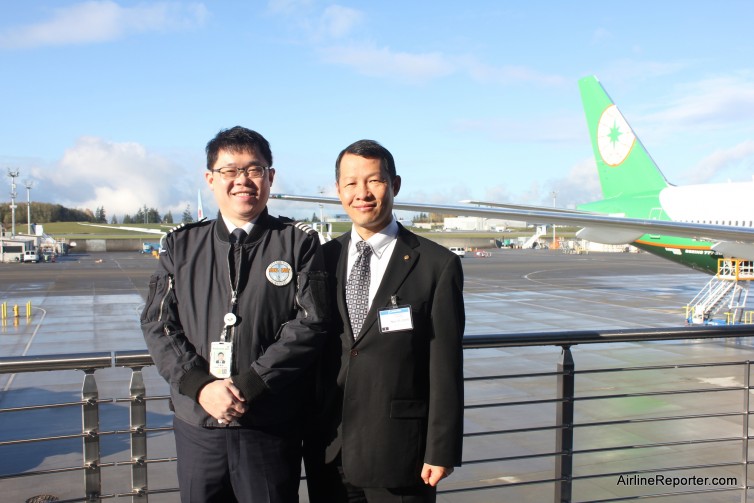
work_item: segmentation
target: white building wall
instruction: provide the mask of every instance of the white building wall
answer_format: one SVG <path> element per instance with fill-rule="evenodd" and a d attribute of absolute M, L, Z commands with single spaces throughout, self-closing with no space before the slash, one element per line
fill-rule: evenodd
<path fill-rule="evenodd" d="M 510 227 L 525 227 L 525 223 L 501 219 L 493 219 L 478 217 L 448 217 L 444 219 L 444 229 L 449 230 L 482 231 L 501 230 Z"/>

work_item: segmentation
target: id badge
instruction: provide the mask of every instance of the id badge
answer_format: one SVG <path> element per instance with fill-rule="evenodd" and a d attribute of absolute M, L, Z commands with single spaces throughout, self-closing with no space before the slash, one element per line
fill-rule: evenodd
<path fill-rule="evenodd" d="M 227 378 L 231 376 L 232 349 L 232 343 L 219 341 L 215 341 L 211 343 L 210 354 L 210 373 L 218 378 Z"/>
<path fill-rule="evenodd" d="M 378 320 L 381 333 L 410 330 L 413 329 L 412 315 L 411 313 L 411 305 L 405 305 L 381 309 L 378 314 Z"/>

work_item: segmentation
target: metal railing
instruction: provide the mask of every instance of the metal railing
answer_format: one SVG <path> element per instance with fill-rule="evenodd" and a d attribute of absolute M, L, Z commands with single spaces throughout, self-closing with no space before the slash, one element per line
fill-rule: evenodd
<path fill-rule="evenodd" d="M 464 341 L 465 352 L 486 348 L 561 347 L 560 357 L 549 370 L 466 377 L 467 390 L 480 384 L 495 389 L 502 384 L 521 393 L 521 400 L 466 401 L 466 417 L 482 425 L 481 413 L 490 423 L 512 415 L 501 411 L 519 408 L 537 408 L 530 417 L 540 419 L 540 424 L 517 424 L 507 428 L 487 427 L 465 432 L 466 442 L 482 440 L 493 455 L 471 459 L 465 454 L 462 469 L 468 480 L 454 480 L 457 475 L 442 484 L 439 493 L 463 502 L 463 496 L 489 491 L 493 500 L 507 500 L 509 490 L 542 491 L 556 502 L 617 501 L 738 491 L 742 502 L 748 501 L 749 480 L 749 397 L 751 390 L 751 362 L 747 359 L 706 362 L 675 362 L 667 364 L 620 367 L 577 368 L 572 349 L 575 345 L 702 339 L 732 339 L 754 335 L 754 327 L 731 326 L 644 330 L 592 331 L 467 336 Z M 15 424 L 24 423 L 17 418 L 34 411 L 67 408 L 81 408 L 81 431 L 0 441 L 0 459 L 6 458 L 5 448 L 81 438 L 83 453 L 80 463 L 72 466 L 0 474 L 0 485 L 7 487 L 8 481 L 52 474 L 84 474 L 74 485 L 80 486 L 79 494 L 63 501 L 98 501 L 111 498 L 129 498 L 134 502 L 147 502 L 150 494 L 177 492 L 176 488 L 149 488 L 148 466 L 175 461 L 174 456 L 147 457 L 148 434 L 169 431 L 170 426 L 148 427 L 147 422 L 147 401 L 165 401 L 167 396 L 148 396 L 141 370 L 153 364 L 146 351 L 116 352 L 0 358 L 0 376 L 33 372 L 77 370 L 83 372 L 81 400 L 0 408 L 0 419 L 13 415 Z M 582 414 L 591 403 L 610 403 L 604 410 L 629 410 L 635 400 L 655 400 L 659 397 L 695 397 L 715 393 L 734 393 L 736 407 L 714 411 L 677 409 L 661 414 L 632 417 L 590 418 Z M 629 374 L 686 370 L 696 373 L 702 368 L 737 369 L 742 383 L 711 387 L 693 387 L 641 390 L 620 389 Z M 659 449 L 720 447 L 732 445 L 741 455 L 734 459 L 702 463 L 693 457 L 677 464 L 610 469 L 621 456 L 629 457 L 638 452 L 648 452 L 642 462 L 650 463 Z M 673 425 L 666 429 L 697 432 L 700 426 L 684 427 L 681 423 L 711 421 L 725 426 L 720 434 L 710 437 L 665 439 L 612 444 L 604 440 L 621 435 L 618 429 L 631 425 Z M 131 369 L 128 398 L 102 398 L 94 373 L 114 368 Z M 102 404 L 128 404 L 128 428 L 102 430 Z M 101 451 L 103 438 L 113 435 L 128 436 L 130 458 L 111 461 Z M 118 467 L 130 468 L 131 491 L 104 490 L 103 470 Z M 596 482 L 606 479 L 629 480 L 624 486 L 650 486 L 654 492 L 607 494 Z M 513 453 L 508 447 L 516 442 L 508 440 L 522 434 L 551 436 L 544 450 L 538 451 L 535 444 Z M 550 467 L 531 469 L 532 476 L 506 477 L 506 470 L 495 468 L 502 463 L 537 464 L 546 459 Z M 536 385 L 536 393 L 527 393 L 527 380 L 542 379 L 554 381 L 549 397 L 537 397 L 544 387 Z M 707 470 L 734 476 L 716 477 L 718 482 L 699 484 L 695 474 Z M 576 392 L 581 378 L 597 383 L 596 389 Z M 31 492 L 52 492 L 55 488 L 29 484 Z M 580 466 L 579 457 L 597 456 L 598 461 Z M 498 476 L 485 478 L 478 473 L 480 467 Z M 596 466 L 604 469 L 585 473 L 584 468 Z M 579 439 L 579 431 L 592 432 Z M 591 486 L 586 490 L 578 490 L 581 484 Z M 505 361 L 501 359 L 499 368 L 505 368 Z"/>

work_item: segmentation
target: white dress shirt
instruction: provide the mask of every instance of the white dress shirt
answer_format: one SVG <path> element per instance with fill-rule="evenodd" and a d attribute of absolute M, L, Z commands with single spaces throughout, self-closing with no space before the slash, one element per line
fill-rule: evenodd
<path fill-rule="evenodd" d="M 230 234 L 237 228 L 239 227 L 234 224 L 223 216 L 221 215 L 224 222 Z M 245 223 L 241 228 L 249 235 L 250 235 L 254 225 L 256 218 L 254 221 Z"/>
<path fill-rule="evenodd" d="M 370 237 L 366 242 L 371 247 L 373 252 L 370 258 L 370 283 L 368 300 L 370 309 L 375 295 L 380 285 L 386 271 L 391 256 L 394 250 L 399 229 L 397 222 L 394 217 L 390 223 L 378 233 Z M 356 245 L 357 242 L 364 241 L 352 227 L 351 236 L 348 253 L 347 270 L 349 275 L 359 255 Z"/>

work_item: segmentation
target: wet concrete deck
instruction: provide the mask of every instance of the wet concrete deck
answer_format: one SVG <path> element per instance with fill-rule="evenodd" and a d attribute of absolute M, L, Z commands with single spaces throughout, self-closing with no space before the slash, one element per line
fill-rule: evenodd
<path fill-rule="evenodd" d="M 684 306 L 710 278 L 645 254 L 593 254 L 575 257 L 545 250 L 496 250 L 491 257 L 464 257 L 467 334 L 485 334 L 683 326 Z M 32 305 L 32 319 L 8 320 L 0 329 L 0 355 L 9 356 L 145 349 L 138 321 L 155 259 L 137 253 L 105 253 L 67 256 L 57 263 L 29 264 L 0 264 L 0 301 L 18 305 L 24 314 L 27 301 Z M 707 341 L 579 346 L 573 349 L 577 370 L 656 364 L 743 360 L 751 357 L 751 341 Z M 732 443 L 657 447 L 630 453 L 591 453 L 576 456 L 576 476 L 608 471 L 620 473 L 631 469 L 741 461 L 741 444 Z M 739 415 L 707 419 L 627 424 L 618 429 L 586 428 L 575 430 L 579 450 L 604 445 L 628 445 L 706 437 L 726 437 L 743 431 Z M 576 423 L 656 415 L 677 415 L 693 406 L 709 412 L 741 411 L 741 392 L 724 391 L 682 395 L 647 397 L 613 404 L 609 399 L 578 405 Z M 81 372 L 0 375 L 0 407 L 79 400 Z M 466 376 L 554 371 L 560 352 L 556 347 L 467 350 L 465 354 Z M 737 366 L 646 371 L 630 375 L 629 385 L 638 390 L 673 389 L 683 386 L 703 389 L 741 385 L 746 371 Z M 536 458 L 509 462 L 466 464 L 440 486 L 449 490 L 474 485 L 552 478 L 553 458 Z M 0 473 L 53 468 L 81 463 L 81 439 L 0 448 Z M 63 433 L 80 429 L 80 411 L 74 409 L 25 413 L 21 421 L 16 413 L 0 415 L 0 440 Z M 465 443 L 464 460 L 554 451 L 553 430 L 469 439 Z M 466 433 L 554 424 L 554 405 L 467 410 Z M 466 404 L 553 398 L 555 378 L 549 377 L 467 384 Z M 552 484 L 441 495 L 442 502 L 553 501 Z M 80 494 L 80 486 L 72 489 L 63 474 L 2 481 L 8 501 L 21 501 L 42 491 L 63 498 Z M 574 483 L 574 500 L 592 500 L 652 492 L 657 488 L 619 485 L 615 476 L 582 479 Z M 601 394 L 626 387 L 626 374 L 585 374 L 577 376 L 578 394 Z M 101 396 L 127 396 L 128 369 L 97 371 Z M 129 492 L 129 467 L 102 470 L 105 492 Z M 103 461 L 128 458 L 128 436 L 116 435 L 102 438 Z M 127 429 L 128 414 L 124 404 L 103 405 L 101 421 L 110 429 Z M 150 489 L 176 486 L 173 464 L 150 464 Z M 171 434 L 161 433 L 149 436 L 150 457 L 175 455 Z M 149 404 L 149 426 L 170 425 L 171 415 L 163 401 Z M 144 370 L 149 394 L 165 394 L 165 384 L 152 368 Z M 741 468 L 688 469 L 685 473 L 700 476 L 741 475 Z M 740 492 L 707 494 L 702 500 L 716 502 L 740 501 Z M 176 494 L 150 496 L 150 501 L 178 501 Z M 700 501 L 698 495 L 682 501 Z M 658 501 L 678 501 L 677 497 Z"/>

